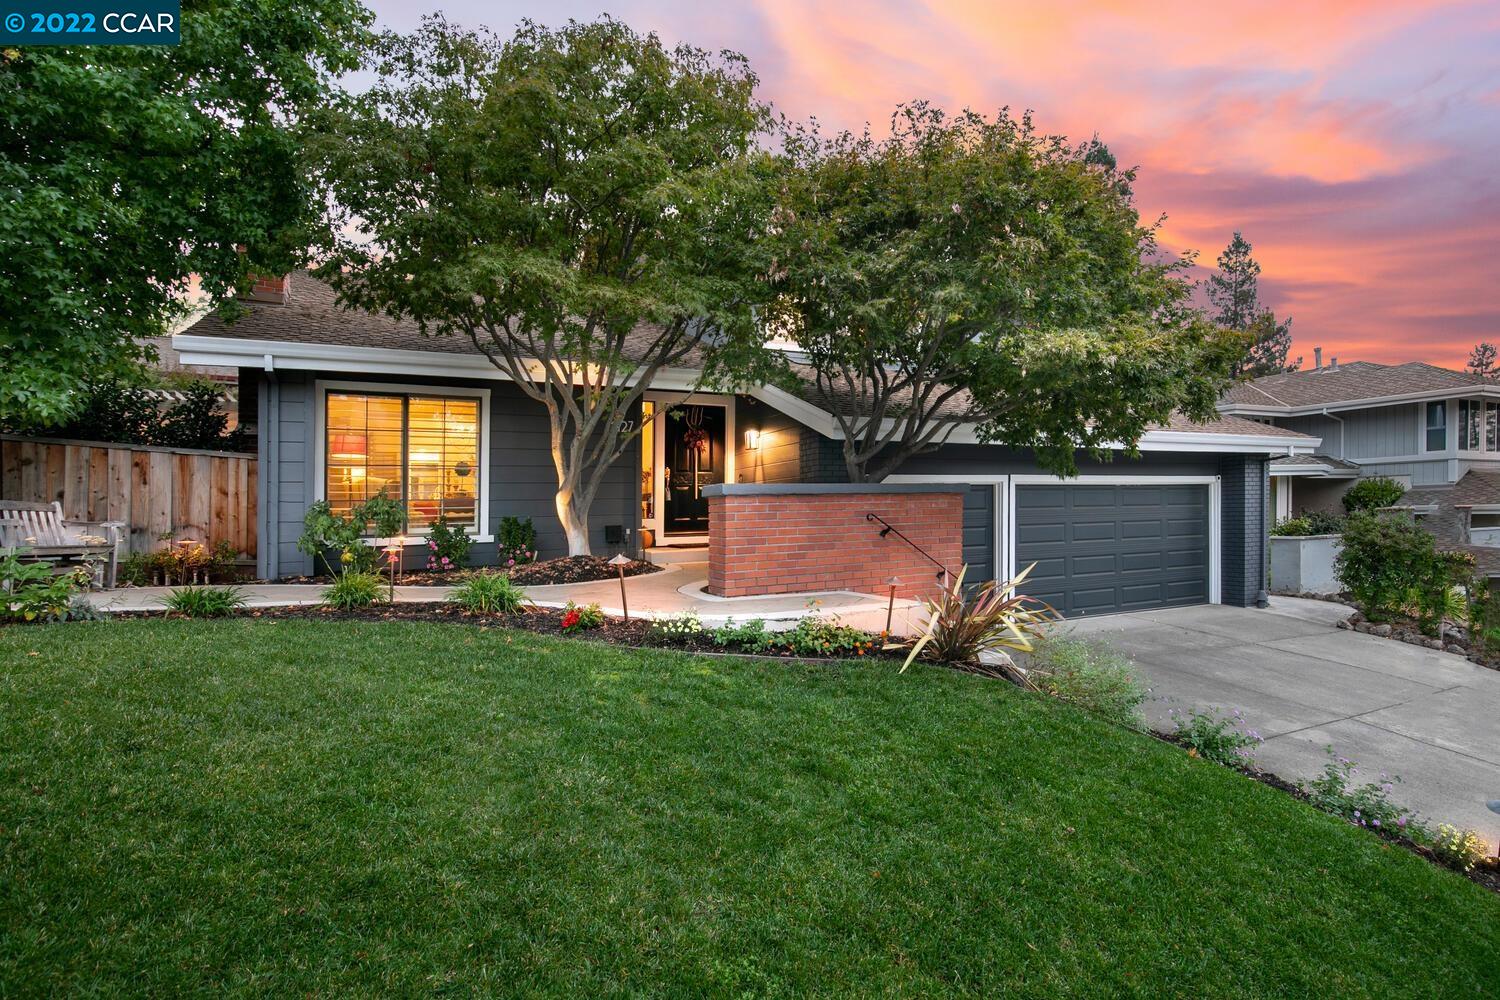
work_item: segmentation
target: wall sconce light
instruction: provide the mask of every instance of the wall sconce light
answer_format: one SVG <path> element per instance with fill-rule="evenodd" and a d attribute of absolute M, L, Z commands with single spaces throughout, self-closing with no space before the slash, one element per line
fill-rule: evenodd
<path fill-rule="evenodd" d="M 761 431 L 757 429 L 750 429 L 745 432 L 745 445 L 748 450 L 756 450 L 760 448 L 763 436 Z"/>

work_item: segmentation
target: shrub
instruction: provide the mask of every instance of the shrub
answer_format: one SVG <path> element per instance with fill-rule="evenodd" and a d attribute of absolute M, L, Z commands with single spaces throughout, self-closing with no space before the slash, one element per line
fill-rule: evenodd
<path fill-rule="evenodd" d="M 461 568 L 466 565 L 472 540 L 462 527 L 450 525 L 446 515 L 441 515 L 430 525 L 427 544 L 429 552 L 427 567 L 431 571 L 446 572 Z"/>
<path fill-rule="evenodd" d="M 21 550 L 9 549 L 0 556 L 0 617 L 21 621 L 59 622 L 85 616 L 80 609 L 86 605 L 92 612 L 92 606 L 82 599 L 80 592 L 90 586 L 91 574 L 86 567 L 78 567 L 61 574 L 55 574 L 50 563 L 24 561 Z"/>
<path fill-rule="evenodd" d="M 810 615 L 800 619 L 793 630 L 767 635 L 768 645 L 777 646 L 796 656 L 862 656 L 879 648 L 882 640 L 862 630 L 843 625 L 835 618 Z"/>
<path fill-rule="evenodd" d="M 1309 534 L 1317 535 L 1332 534 L 1341 534 L 1345 528 L 1346 518 L 1342 516 L 1324 511 L 1302 511 L 1300 518 L 1306 521 Z"/>
<path fill-rule="evenodd" d="M 454 590 L 451 599 L 471 613 L 484 614 L 515 614 L 522 610 L 526 601 L 525 592 L 503 573 L 483 571 L 471 575 Z"/>
<path fill-rule="evenodd" d="M 1386 477 L 1372 477 L 1359 480 L 1346 491 L 1342 499 L 1345 510 L 1351 514 L 1358 512 L 1391 507 L 1399 501 L 1405 492 L 1405 488 L 1398 482 Z"/>
<path fill-rule="evenodd" d="M 1429 845 L 1439 860 L 1453 868 L 1466 872 L 1472 870 L 1485 856 L 1485 843 L 1473 830 L 1460 830 L 1448 824 L 1442 824 L 1437 827 Z"/>
<path fill-rule="evenodd" d="M 537 557 L 536 532 L 531 518 L 519 518 L 511 516 L 501 517 L 497 537 L 499 560 L 502 565 L 522 565 L 535 561 Z"/>
<path fill-rule="evenodd" d="M 902 672 L 919 656 L 930 661 L 965 667 L 976 672 L 1005 677 L 1029 687 L 1033 685 L 1002 652 L 1006 649 L 1029 651 L 1041 625 L 1059 617 L 1048 605 L 1017 592 L 1017 588 L 1030 573 L 1034 563 L 1005 585 L 988 580 L 966 596 L 962 583 L 968 567 L 960 571 L 957 578 L 938 600 L 925 602 L 928 615 L 927 631 L 912 644 Z M 986 665 L 982 659 L 984 653 L 1002 653 L 1004 662 Z"/>
<path fill-rule="evenodd" d="M 117 568 L 116 581 L 118 586 L 146 587 L 154 576 L 148 558 L 148 554 L 135 552 L 128 555 L 119 564 Z"/>
<path fill-rule="evenodd" d="M 711 638 L 716 645 L 723 647 L 732 647 L 754 652 L 762 652 L 771 647 L 775 640 L 775 634 L 769 631 L 763 619 L 751 619 L 742 624 L 737 625 L 731 620 L 721 627 L 713 631 Z"/>
<path fill-rule="evenodd" d="M 1389 796 L 1399 779 L 1382 774 L 1380 782 L 1372 782 L 1351 788 L 1350 782 L 1355 765 L 1350 759 L 1334 754 L 1332 748 L 1328 748 L 1329 759 L 1322 776 L 1301 786 L 1310 803 L 1321 810 L 1341 817 L 1354 824 L 1388 836 L 1405 835 L 1416 837 L 1421 834 L 1413 813 L 1391 801 Z"/>
<path fill-rule="evenodd" d="M 1130 729 L 1141 730 L 1146 727 L 1139 708 L 1149 694 L 1126 658 L 1105 644 L 1067 638 L 1048 638 L 1035 643 L 1029 662 L 1030 675 L 1036 687 L 1047 694 L 1073 704 L 1092 714 Z"/>
<path fill-rule="evenodd" d="M 348 570 L 339 574 L 321 595 L 326 605 L 341 610 L 354 610 L 368 608 L 382 601 L 386 593 L 386 581 L 376 573 L 353 570 Z"/>
<path fill-rule="evenodd" d="M 192 618 L 221 617 L 228 615 L 244 606 L 246 599 L 244 591 L 238 587 L 215 588 L 211 587 L 186 586 L 174 590 L 161 601 L 167 610 Z"/>
<path fill-rule="evenodd" d="M 693 612 L 684 613 L 654 620 L 650 627 L 649 634 L 658 641 L 670 643 L 686 643 L 703 632 L 703 626 L 697 614 Z"/>
<path fill-rule="evenodd" d="M 577 605 L 571 600 L 567 603 L 562 623 L 563 631 L 569 632 L 595 629 L 603 625 L 605 617 L 599 604 L 593 603 L 582 606 Z"/>
<path fill-rule="evenodd" d="M 1349 516 L 1336 566 L 1339 579 L 1369 619 L 1379 621 L 1404 612 L 1415 599 L 1419 604 L 1419 616 L 1429 619 L 1442 613 L 1464 557 L 1437 552 L 1433 536 L 1416 524 L 1407 512 L 1362 512 Z"/>
<path fill-rule="evenodd" d="M 1174 709 L 1170 713 L 1174 728 L 1174 736 L 1195 755 L 1222 765 L 1239 769 L 1247 769 L 1253 766 L 1255 749 L 1264 740 L 1254 729 L 1245 729 L 1242 714 L 1237 709 L 1228 717 L 1215 712 L 1194 711 L 1185 715 Z"/>
<path fill-rule="evenodd" d="M 388 537 L 400 534 L 405 522 L 405 508 L 400 502 L 392 500 L 383 488 L 377 495 L 352 508 L 347 517 L 333 513 L 327 501 L 317 501 L 308 508 L 304 518 L 304 530 L 297 543 L 298 550 L 315 558 L 322 557 L 331 575 L 337 571 L 327 557 L 330 551 L 339 553 L 340 569 L 366 573 L 374 569 L 378 560 L 378 552 L 362 541 L 373 527 L 377 536 Z"/>
<path fill-rule="evenodd" d="M 1287 517 L 1277 522 L 1271 529 L 1271 535 L 1279 537 L 1286 536 L 1306 536 L 1314 533 L 1307 517 Z"/>

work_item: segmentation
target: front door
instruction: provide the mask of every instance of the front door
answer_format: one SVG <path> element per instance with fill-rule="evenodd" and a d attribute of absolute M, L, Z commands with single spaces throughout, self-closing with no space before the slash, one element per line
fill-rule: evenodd
<path fill-rule="evenodd" d="M 705 487 L 725 482 L 726 460 L 726 412 L 723 406 L 687 404 L 673 407 L 657 419 L 664 419 L 664 473 L 665 495 L 663 529 L 667 535 L 702 535 L 708 531 L 708 503 L 702 492 Z"/>

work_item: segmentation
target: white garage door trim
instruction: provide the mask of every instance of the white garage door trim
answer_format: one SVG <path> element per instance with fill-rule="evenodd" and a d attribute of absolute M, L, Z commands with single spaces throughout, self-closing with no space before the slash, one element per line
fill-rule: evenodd
<path fill-rule="evenodd" d="M 1210 604 L 1221 604 L 1221 479 L 1217 476 L 1116 476 L 1090 475 L 1068 478 L 1046 475 L 1012 475 L 1008 479 L 1005 522 L 1013 523 L 1017 487 L 1029 485 L 1142 485 L 1203 485 L 1209 487 L 1209 581 L 1208 596 Z M 1004 537 L 1003 558 L 1004 578 L 1013 578 L 1017 570 L 1015 556 L 1015 540 L 1012 532 Z"/>
<path fill-rule="evenodd" d="M 888 476 L 885 482 L 898 483 L 923 483 L 980 485 L 991 484 L 994 490 L 994 501 L 992 505 L 995 515 L 992 544 L 996 562 L 995 573 L 1000 580 L 1009 579 L 1012 573 L 1002 572 L 1003 567 L 1013 564 L 1013 558 L 1007 561 L 1006 555 L 1010 541 L 1011 508 L 1010 501 L 1014 498 L 1007 485 L 1013 477 L 1006 475 L 969 475 L 953 474 L 931 475 L 902 474 Z"/>

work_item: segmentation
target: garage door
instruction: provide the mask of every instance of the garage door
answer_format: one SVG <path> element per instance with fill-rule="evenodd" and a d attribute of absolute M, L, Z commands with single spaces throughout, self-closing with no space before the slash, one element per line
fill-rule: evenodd
<path fill-rule="evenodd" d="M 1209 488 L 1205 485 L 1059 485 L 1017 485 L 1014 526 L 1016 570 L 1037 563 L 1022 591 L 1047 602 L 1068 617 L 1203 603 L 1209 601 Z"/>

